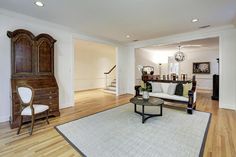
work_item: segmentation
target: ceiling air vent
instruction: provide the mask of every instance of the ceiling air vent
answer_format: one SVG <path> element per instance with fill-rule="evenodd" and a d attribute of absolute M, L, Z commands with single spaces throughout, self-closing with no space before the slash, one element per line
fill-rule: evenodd
<path fill-rule="evenodd" d="M 199 27 L 201 29 L 207 28 L 211 26 L 210 25 L 207 25 Z"/>

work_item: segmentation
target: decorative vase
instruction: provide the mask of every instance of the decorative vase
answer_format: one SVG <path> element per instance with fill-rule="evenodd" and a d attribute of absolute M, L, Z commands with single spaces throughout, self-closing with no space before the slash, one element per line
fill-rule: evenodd
<path fill-rule="evenodd" d="M 149 92 L 147 91 L 143 91 L 143 99 L 149 99 Z"/>

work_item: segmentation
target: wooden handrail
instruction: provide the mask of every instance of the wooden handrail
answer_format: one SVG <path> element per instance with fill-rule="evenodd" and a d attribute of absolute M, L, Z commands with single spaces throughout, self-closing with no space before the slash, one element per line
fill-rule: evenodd
<path fill-rule="evenodd" d="M 114 65 L 109 71 L 104 73 L 105 75 L 106 73 L 106 75 L 111 73 L 116 67 L 116 65 Z"/>

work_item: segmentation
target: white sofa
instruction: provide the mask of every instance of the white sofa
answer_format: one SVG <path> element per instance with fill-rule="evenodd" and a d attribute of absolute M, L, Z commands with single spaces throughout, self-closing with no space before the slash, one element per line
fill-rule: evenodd
<path fill-rule="evenodd" d="M 161 93 L 155 92 L 150 92 L 149 95 L 155 97 L 166 99 L 174 100 L 179 101 L 187 102 L 189 101 L 189 97 L 175 95 L 169 94 L 168 93 L 169 84 L 172 84 L 170 83 L 160 83 L 163 91 Z M 194 92 L 194 99 L 193 103 L 197 102 L 196 101 L 196 92 Z M 153 85 L 156 83 L 151 83 L 153 87 Z"/>
<path fill-rule="evenodd" d="M 149 92 L 149 96 L 160 98 L 166 101 L 177 102 L 187 104 L 187 112 L 190 114 L 192 114 L 192 110 L 194 110 L 196 105 L 196 81 L 192 82 L 192 86 L 189 90 L 187 98 L 186 96 L 184 96 L 174 95 L 175 91 L 175 89 L 173 86 L 173 84 L 177 84 L 178 82 L 174 81 L 176 82 L 169 81 L 163 82 L 164 81 L 158 82 L 159 81 L 152 82 L 148 81 L 151 83 L 153 92 Z M 135 88 L 136 92 L 136 96 L 142 95 L 142 93 L 140 90 L 140 86 L 136 86 Z M 170 84 L 173 88 L 173 89 L 170 88 Z"/>

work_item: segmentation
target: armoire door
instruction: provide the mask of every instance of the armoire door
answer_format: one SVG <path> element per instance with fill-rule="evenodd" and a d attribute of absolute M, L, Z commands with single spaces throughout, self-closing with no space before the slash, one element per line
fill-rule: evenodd
<path fill-rule="evenodd" d="M 8 36 L 10 36 L 12 41 L 11 48 L 12 46 L 12 64 L 11 71 L 13 76 L 32 75 L 33 75 L 35 67 L 34 69 L 34 41 L 32 40 L 34 37 L 31 33 L 23 30 L 21 30 L 14 32 L 14 34 L 8 31 Z"/>
<path fill-rule="evenodd" d="M 54 73 L 54 41 L 51 41 L 50 38 L 44 37 L 43 35 L 39 37 L 38 37 L 36 41 L 36 45 L 37 59 L 38 59 L 37 64 L 37 74 L 40 75 L 53 75 Z"/>

